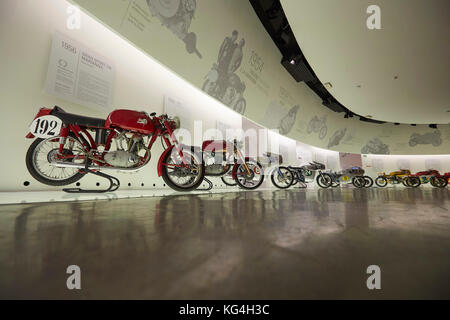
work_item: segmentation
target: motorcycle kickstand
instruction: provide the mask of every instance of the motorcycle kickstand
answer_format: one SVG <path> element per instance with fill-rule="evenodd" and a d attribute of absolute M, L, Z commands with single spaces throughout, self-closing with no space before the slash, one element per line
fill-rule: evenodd
<path fill-rule="evenodd" d="M 99 176 L 108 180 L 109 182 L 109 187 L 105 189 L 101 190 L 74 188 L 67 188 L 63 189 L 64 192 L 69 193 L 100 193 L 113 192 L 117 190 L 120 186 L 120 182 L 116 177 L 97 171 L 91 170 L 86 167 L 85 169 L 80 170 L 80 173 L 84 173 L 86 174 L 90 173 Z"/>
<path fill-rule="evenodd" d="M 202 191 L 208 191 L 212 189 L 213 188 L 213 184 L 210 180 L 205 177 L 204 176 L 204 181 L 205 181 L 210 185 L 207 188 L 203 189 L 198 188 L 195 190 Z"/>

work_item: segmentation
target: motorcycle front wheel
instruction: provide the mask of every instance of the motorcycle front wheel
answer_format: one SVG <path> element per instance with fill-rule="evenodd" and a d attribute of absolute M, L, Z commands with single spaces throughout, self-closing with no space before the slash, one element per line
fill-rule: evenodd
<path fill-rule="evenodd" d="M 62 167 L 55 167 L 50 163 L 58 161 L 59 147 L 60 144 L 59 137 L 46 139 L 38 138 L 30 145 L 26 155 L 26 165 L 29 172 L 36 180 L 44 184 L 52 186 L 65 186 L 76 182 L 84 176 L 84 173 L 80 173 L 78 168 Z M 59 161 L 80 164 L 84 164 L 86 160 L 85 161 L 82 145 L 75 136 L 69 135 L 66 139 L 63 149 L 64 154 L 73 156 L 73 158 Z M 77 161 L 77 154 L 81 157 Z"/>
<path fill-rule="evenodd" d="M 290 187 L 293 183 L 294 179 L 292 172 L 286 167 L 280 166 L 274 170 L 271 176 L 271 178 L 273 185 L 280 189 L 286 189 Z"/>
<path fill-rule="evenodd" d="M 182 152 L 184 157 L 188 164 L 185 166 L 177 150 L 173 147 L 172 151 L 166 154 L 163 160 L 162 177 L 166 184 L 171 188 L 177 191 L 189 191 L 194 190 L 200 186 L 203 181 L 205 173 L 205 170 L 201 160 L 192 152 L 188 150 L 183 150 Z"/>
<path fill-rule="evenodd" d="M 448 184 L 448 180 L 442 177 L 432 177 L 430 181 L 430 182 L 433 187 L 440 188 L 445 188 Z"/>
<path fill-rule="evenodd" d="M 245 189 L 249 190 L 253 190 L 259 187 L 263 183 L 264 179 L 264 174 L 263 169 L 260 163 L 254 160 L 246 160 L 245 163 L 246 165 L 243 163 L 238 164 L 235 170 L 236 181 L 239 186 Z M 249 171 L 246 171 L 248 167 Z"/>
<path fill-rule="evenodd" d="M 366 185 L 366 181 L 364 177 L 362 176 L 357 176 L 352 179 L 352 184 L 357 188 L 362 188 Z"/>
<path fill-rule="evenodd" d="M 327 188 L 331 187 L 332 183 L 332 179 L 330 175 L 327 173 L 322 173 L 318 175 L 316 179 L 317 184 L 322 188 Z"/>

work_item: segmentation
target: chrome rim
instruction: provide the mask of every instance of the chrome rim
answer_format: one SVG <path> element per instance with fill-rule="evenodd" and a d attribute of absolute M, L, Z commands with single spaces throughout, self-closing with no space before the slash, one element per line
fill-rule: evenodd
<path fill-rule="evenodd" d="M 74 158 L 69 160 L 58 160 L 56 156 L 58 155 L 60 143 L 59 142 L 59 138 L 51 138 L 41 141 L 34 150 L 32 156 L 32 164 L 37 173 L 46 179 L 53 181 L 62 181 L 70 178 L 74 176 L 78 173 L 78 168 L 58 167 L 51 165 L 51 162 L 56 161 L 65 161 L 73 163 L 83 164 L 86 158 L 78 159 L 76 158 L 84 154 L 84 151 L 81 143 L 73 137 L 67 137 L 63 149 L 64 152 L 69 152 L 74 155 Z"/>
<path fill-rule="evenodd" d="M 183 163 L 181 158 L 176 149 L 173 149 L 170 156 L 167 160 L 166 164 L 167 173 L 168 177 L 172 183 L 182 188 L 188 188 L 193 186 L 198 182 L 201 177 L 202 167 L 197 158 L 192 152 L 183 149 L 183 155 L 189 166 L 184 167 L 180 167 Z"/>
<path fill-rule="evenodd" d="M 245 188 L 251 188 L 257 185 L 262 181 L 263 177 L 263 173 L 262 169 L 255 161 L 249 160 L 250 161 L 246 161 L 246 163 L 248 167 L 251 172 L 251 174 L 249 175 L 244 165 L 240 164 L 238 168 L 237 167 L 236 177 L 240 184 Z"/>
<path fill-rule="evenodd" d="M 292 182 L 293 178 L 291 171 L 285 168 L 279 168 L 275 173 L 275 177 L 274 181 L 276 181 L 276 184 L 281 187 L 285 187 L 289 186 Z M 280 173 L 281 171 L 281 175 Z"/>

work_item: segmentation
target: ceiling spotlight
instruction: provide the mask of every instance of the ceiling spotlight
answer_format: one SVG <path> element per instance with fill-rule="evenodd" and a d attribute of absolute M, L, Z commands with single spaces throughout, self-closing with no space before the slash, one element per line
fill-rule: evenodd
<path fill-rule="evenodd" d="M 435 124 L 430 124 L 429 127 L 435 129 L 437 128 L 437 125 Z"/>
<path fill-rule="evenodd" d="M 295 59 L 291 59 L 290 62 L 291 65 L 294 65 L 296 63 Z"/>
<path fill-rule="evenodd" d="M 326 89 L 331 89 L 333 87 L 331 83 L 329 82 L 327 82 L 323 84 Z"/>

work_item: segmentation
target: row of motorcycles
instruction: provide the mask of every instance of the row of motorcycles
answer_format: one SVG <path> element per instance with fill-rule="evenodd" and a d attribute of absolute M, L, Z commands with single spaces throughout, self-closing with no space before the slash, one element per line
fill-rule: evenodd
<path fill-rule="evenodd" d="M 159 137 L 164 150 L 158 159 L 157 173 L 169 187 L 177 191 L 186 191 L 198 189 L 204 181 L 209 183 L 208 191 L 213 185 L 206 177 L 220 177 L 225 184 L 231 186 L 236 185 L 244 189 L 252 190 L 257 188 L 264 182 L 264 170 L 260 160 L 247 157 L 242 153 L 243 143 L 238 141 L 212 140 L 204 141 L 201 147 L 188 146 L 178 142 L 173 132 L 180 127 L 180 118 L 130 110 L 120 109 L 112 111 L 105 119 L 89 117 L 68 113 L 56 105 L 54 108 L 41 108 L 30 125 L 26 138 L 35 139 L 29 148 L 25 157 L 28 171 L 37 181 L 52 186 L 65 186 L 75 183 L 87 174 L 94 174 L 109 181 L 109 186 L 103 190 L 86 190 L 79 188 L 62 189 L 67 192 L 109 192 L 117 190 L 120 185 L 120 180 L 104 172 L 110 171 L 133 172 L 148 164 L 151 158 L 151 148 Z M 321 188 L 337 187 L 345 183 L 350 183 L 359 188 L 372 186 L 374 182 L 359 166 L 337 172 L 326 171 L 324 164 L 315 161 L 301 167 L 285 166 L 270 167 L 272 163 L 282 164 L 281 156 L 267 153 L 262 157 L 269 160 L 269 167 L 273 170 L 271 174 L 272 183 L 278 188 L 285 189 L 295 185 L 306 188 L 306 183 L 315 180 Z M 414 175 L 408 170 L 379 175 L 375 180 L 376 186 L 383 187 L 389 183 L 394 184 L 402 183 L 409 187 L 415 187 L 427 183 L 440 188 L 447 186 L 450 174 L 441 175 L 435 170 L 420 172 Z"/>
<path fill-rule="evenodd" d="M 301 188 L 306 188 L 308 182 L 316 181 L 318 185 L 322 188 L 338 187 L 343 184 L 352 184 L 358 188 L 371 187 L 374 182 L 372 178 L 364 174 L 364 170 L 359 167 L 354 167 L 336 172 L 325 170 L 325 164 L 314 161 L 308 164 L 299 167 L 289 166 L 279 166 L 274 169 L 271 175 L 271 179 L 274 186 L 281 189 L 286 189 L 292 186 L 298 185 Z"/>
<path fill-rule="evenodd" d="M 263 183 L 264 177 L 263 168 L 257 160 L 245 157 L 241 151 L 242 143 L 237 141 L 211 140 L 204 141 L 201 147 L 194 147 L 181 144 L 177 141 L 174 131 L 180 127 L 179 117 L 170 117 L 165 114 L 158 116 L 154 113 L 150 113 L 121 109 L 112 111 L 105 119 L 88 117 L 66 112 L 56 105 L 54 108 L 41 108 L 30 125 L 26 138 L 35 139 L 29 148 L 25 157 L 28 171 L 37 181 L 52 186 L 65 186 L 75 183 L 87 174 L 94 174 L 109 181 L 109 186 L 103 190 L 86 190 L 79 188 L 62 189 L 67 192 L 109 192 L 117 190 L 121 182 L 104 171 L 134 172 L 140 169 L 151 161 L 151 148 L 159 137 L 164 150 L 158 159 L 157 173 L 169 187 L 177 191 L 187 191 L 197 189 L 206 180 L 212 189 L 212 183 L 205 176 L 222 177 L 224 183 L 251 190 L 257 188 Z"/>
<path fill-rule="evenodd" d="M 422 171 L 412 174 L 410 170 L 404 169 L 400 169 L 402 170 L 395 171 L 388 174 L 384 173 L 378 176 L 375 180 L 376 185 L 380 187 L 385 187 L 389 184 L 393 185 L 400 184 L 400 183 L 408 187 L 412 187 L 416 188 L 423 184 L 428 184 L 429 182 L 431 186 L 438 188 L 445 188 L 449 184 L 450 180 L 450 171 L 444 174 L 440 174 L 439 171 L 433 169 Z"/>
<path fill-rule="evenodd" d="M 436 170 L 429 170 L 418 172 L 415 174 L 411 174 L 410 170 L 401 170 L 392 172 L 388 174 L 384 173 L 380 174 L 374 181 L 370 176 L 364 175 L 365 171 L 360 167 L 354 167 L 336 172 L 330 171 L 325 171 L 325 166 L 317 162 L 312 162 L 307 165 L 298 167 L 288 166 L 278 166 L 272 171 L 271 178 L 273 185 L 281 189 L 286 189 L 297 184 L 301 188 L 306 188 L 308 182 L 314 181 L 314 176 L 318 185 L 322 188 L 338 187 L 343 184 L 351 184 L 357 188 L 367 188 L 371 187 L 375 184 L 379 187 L 385 187 L 389 184 L 393 185 L 398 184 L 402 184 L 407 187 L 418 187 L 423 184 L 429 184 L 437 188 L 444 188 L 450 183 L 450 171 L 442 175 Z"/>

